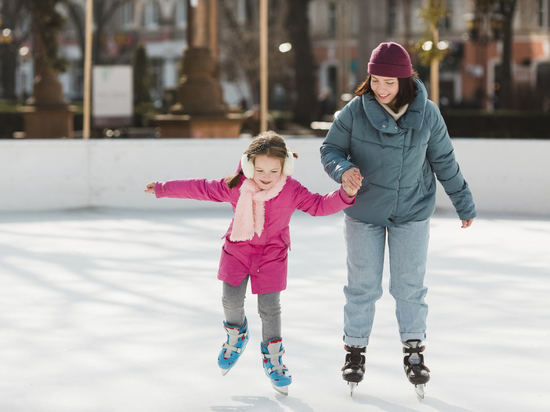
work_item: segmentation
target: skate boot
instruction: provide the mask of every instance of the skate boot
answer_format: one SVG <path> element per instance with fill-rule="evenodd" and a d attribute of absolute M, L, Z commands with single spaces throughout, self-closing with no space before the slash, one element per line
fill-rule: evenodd
<path fill-rule="evenodd" d="M 345 360 L 345 364 L 342 369 L 342 376 L 345 381 L 347 381 L 350 388 L 350 396 L 353 396 L 353 390 L 363 379 L 365 371 L 365 364 L 366 360 L 363 354 L 367 351 L 365 346 L 357 346 L 345 345 L 344 347 L 347 352 Z"/>
<path fill-rule="evenodd" d="M 282 361 L 282 356 L 285 352 L 282 343 L 282 338 L 276 338 L 269 341 L 266 346 L 262 341 L 261 346 L 261 350 L 263 361 L 263 367 L 266 374 L 270 379 L 273 387 L 276 391 L 284 395 L 288 395 L 288 387 L 292 382 L 292 378 L 288 370 Z"/>
<path fill-rule="evenodd" d="M 425 348 L 421 340 L 409 340 L 403 342 L 404 348 L 403 347 L 404 357 L 404 370 L 409 381 L 415 385 L 416 392 L 420 398 L 424 398 L 425 394 L 424 390 L 426 384 L 430 379 L 429 368 L 424 365 L 424 357 L 422 353 Z"/>
<path fill-rule="evenodd" d="M 227 342 L 224 343 L 218 357 L 218 364 L 222 371 L 222 375 L 226 375 L 229 371 L 236 363 L 241 355 L 244 351 L 249 339 L 248 334 L 247 321 L 246 316 L 243 325 L 239 327 L 227 324 L 224 320 L 224 328 L 227 333 Z"/>

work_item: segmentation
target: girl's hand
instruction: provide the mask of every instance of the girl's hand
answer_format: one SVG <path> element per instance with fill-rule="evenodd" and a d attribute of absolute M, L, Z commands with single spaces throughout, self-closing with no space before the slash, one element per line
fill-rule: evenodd
<path fill-rule="evenodd" d="M 155 184 L 154 182 L 152 183 L 147 184 L 146 189 L 145 188 L 144 192 L 147 193 L 155 194 Z"/>
<path fill-rule="evenodd" d="M 461 228 L 467 228 L 471 226 L 473 222 L 474 218 L 467 220 L 462 220 L 462 224 Z"/>
<path fill-rule="evenodd" d="M 357 193 L 358 190 L 356 188 L 355 190 L 350 188 L 347 184 L 342 184 L 342 187 L 346 193 L 349 198 L 354 197 Z"/>
<path fill-rule="evenodd" d="M 360 188 L 362 183 L 363 177 L 362 177 L 358 168 L 353 167 L 347 170 L 342 174 L 341 179 L 341 183 L 356 193 Z M 343 190 L 346 190 L 345 186 Z"/>

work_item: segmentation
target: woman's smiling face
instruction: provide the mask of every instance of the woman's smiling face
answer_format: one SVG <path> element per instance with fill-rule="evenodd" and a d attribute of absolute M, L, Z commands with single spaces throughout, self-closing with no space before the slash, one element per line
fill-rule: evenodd
<path fill-rule="evenodd" d="M 399 83 L 397 78 L 378 76 L 371 75 L 370 85 L 372 90 L 381 102 L 389 105 L 395 101 L 399 90 Z"/>

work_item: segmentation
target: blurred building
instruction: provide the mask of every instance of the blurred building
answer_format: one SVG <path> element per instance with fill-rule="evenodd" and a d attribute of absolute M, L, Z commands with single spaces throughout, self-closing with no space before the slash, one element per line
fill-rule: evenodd
<path fill-rule="evenodd" d="M 131 64 L 134 47 L 141 42 L 145 47 L 148 58 L 151 77 L 151 93 L 153 100 L 161 99 L 164 89 L 176 86 L 179 76 L 179 63 L 186 44 L 186 35 L 187 19 L 186 0 L 165 0 L 161 1 L 145 0 L 136 0 L 125 2 L 114 0 L 95 1 L 96 12 L 94 29 L 99 32 L 99 42 L 94 51 L 94 65 Z M 83 86 L 84 22 L 86 0 L 70 0 L 62 7 L 67 20 L 66 28 L 59 37 L 61 54 L 69 60 L 68 70 L 59 76 L 68 99 L 79 100 L 83 99 Z M 19 94 L 32 94 L 32 59 L 22 57 L 20 62 L 17 86 Z M 28 47 L 33 51 L 30 43 Z"/>
<path fill-rule="evenodd" d="M 414 48 L 423 37 L 425 28 L 419 17 L 419 9 L 425 4 L 426 0 L 312 0 L 310 8 L 311 33 L 318 72 L 318 88 L 320 99 L 331 93 L 337 106 L 342 106 L 359 83 L 365 79 L 368 61 L 373 48 L 383 41 L 395 41 L 407 47 L 411 55 L 414 66 L 429 88 L 429 68 L 420 66 Z M 482 18 L 486 20 L 482 27 L 471 24 L 481 17 L 474 13 L 474 2 L 446 0 L 448 16 L 441 21 L 439 33 L 440 41 L 446 42 L 448 53 L 440 68 L 440 101 L 443 106 L 481 107 L 481 94 L 486 94 L 489 107 L 498 106 L 499 74 L 502 56 L 502 33 L 497 32 L 502 19 L 497 10 L 500 2 Z M 539 108 L 550 106 L 550 0 L 525 0 L 517 2 L 513 22 L 512 71 L 518 105 Z"/>
<path fill-rule="evenodd" d="M 310 0 L 309 13 L 310 30 L 317 69 L 317 88 L 319 96 L 319 113 L 330 112 L 346 103 L 357 86 L 364 80 L 371 50 L 383 41 L 396 41 L 406 46 L 411 54 L 414 66 L 429 88 L 429 68 L 420 66 L 414 49 L 425 34 L 418 12 L 426 0 Z M 140 43 L 144 44 L 148 58 L 151 77 L 151 97 L 158 102 L 165 97 L 165 91 L 175 87 L 180 75 L 179 62 L 186 46 L 187 0 L 95 0 L 95 4 L 102 13 L 96 22 L 96 30 L 100 31 L 99 41 L 94 58 L 94 64 L 130 64 L 135 46 Z M 492 11 L 483 17 L 474 13 L 474 1 L 446 0 L 449 15 L 442 20 L 439 35 L 441 41 L 446 42 L 449 51 L 440 68 L 440 101 L 443 106 L 466 107 L 480 107 L 483 94 L 490 107 L 498 107 L 502 44 L 498 13 Z M 520 107 L 550 109 L 550 0 L 523 0 L 517 2 L 513 23 L 512 71 L 516 99 Z M 68 24 L 60 39 L 61 51 L 69 60 L 69 70 L 60 76 L 66 96 L 72 100 L 82 100 L 83 90 L 84 0 L 69 0 L 64 8 Z M 32 63 L 32 44 L 27 41 L 19 51 L 16 88 L 18 96 L 32 95 L 33 74 Z M 230 105 L 246 102 L 251 105 L 253 92 L 246 88 L 246 82 L 234 80 L 222 81 L 226 102 Z M 233 0 L 240 19 L 253 18 L 250 14 L 245 0 Z M 116 3 L 122 6 L 111 9 Z"/>

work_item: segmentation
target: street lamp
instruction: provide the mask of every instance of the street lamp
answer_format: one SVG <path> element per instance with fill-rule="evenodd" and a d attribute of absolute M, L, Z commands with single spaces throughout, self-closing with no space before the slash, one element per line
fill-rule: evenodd
<path fill-rule="evenodd" d="M 292 48 L 292 46 L 291 44 L 287 42 L 288 43 L 284 43 L 279 46 L 279 50 L 281 53 L 285 53 L 289 52 Z"/>

